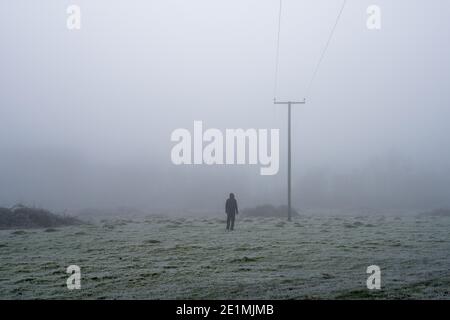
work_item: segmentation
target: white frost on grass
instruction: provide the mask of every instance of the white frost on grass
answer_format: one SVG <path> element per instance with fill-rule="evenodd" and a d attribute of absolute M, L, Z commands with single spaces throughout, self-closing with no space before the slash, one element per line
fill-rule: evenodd
<path fill-rule="evenodd" d="M 385 217 L 373 216 L 359 217 L 308 216 L 296 218 L 292 223 L 274 218 L 244 218 L 237 221 L 235 232 L 225 232 L 225 219 L 146 217 L 141 220 L 108 220 L 97 224 L 57 228 L 55 233 L 44 229 L 23 232 L 8 230 L 0 231 L 0 299 L 126 299 L 130 298 L 153 299 L 247 299 L 362 298 L 449 299 L 450 277 L 450 239 L 448 235 L 450 218 Z M 382 272 L 382 291 L 370 292 L 366 289 L 366 267 L 373 264 L 380 265 Z M 72 264 L 80 265 L 82 289 L 69 291 L 66 287 L 66 267 Z"/>

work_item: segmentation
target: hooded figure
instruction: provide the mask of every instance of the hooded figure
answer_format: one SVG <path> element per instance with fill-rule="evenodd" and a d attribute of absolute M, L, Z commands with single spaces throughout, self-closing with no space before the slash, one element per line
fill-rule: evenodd
<path fill-rule="evenodd" d="M 227 224 L 226 229 L 229 230 L 233 230 L 234 228 L 235 215 L 238 214 L 238 207 L 237 202 L 233 193 L 230 193 L 229 197 L 226 201 L 225 207 L 225 211 L 227 215 Z"/>

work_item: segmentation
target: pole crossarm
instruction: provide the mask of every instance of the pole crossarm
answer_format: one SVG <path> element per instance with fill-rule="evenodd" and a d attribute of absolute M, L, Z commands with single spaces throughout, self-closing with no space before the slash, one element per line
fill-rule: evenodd
<path fill-rule="evenodd" d="M 274 97 L 274 104 L 280 104 L 287 105 L 292 104 L 290 105 L 295 104 L 304 104 L 306 103 L 306 99 L 304 97 L 303 101 L 277 101 Z"/>

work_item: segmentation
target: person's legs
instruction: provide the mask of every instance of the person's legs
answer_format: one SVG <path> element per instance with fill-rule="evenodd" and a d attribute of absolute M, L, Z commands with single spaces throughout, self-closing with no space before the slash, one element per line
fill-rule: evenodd
<path fill-rule="evenodd" d="M 233 213 L 231 216 L 231 230 L 235 229 L 234 228 L 235 216 Z"/>
<path fill-rule="evenodd" d="M 231 217 L 230 216 L 232 215 L 228 214 L 227 215 L 227 221 L 226 230 L 229 230 L 230 228 Z"/>

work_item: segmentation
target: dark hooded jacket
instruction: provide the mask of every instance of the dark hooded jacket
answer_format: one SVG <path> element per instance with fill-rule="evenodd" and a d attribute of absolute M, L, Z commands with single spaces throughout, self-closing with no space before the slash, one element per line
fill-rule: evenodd
<path fill-rule="evenodd" d="M 237 214 L 238 212 L 238 207 L 236 199 L 233 197 L 231 197 L 226 200 L 225 208 L 225 212 L 228 214 Z"/>

